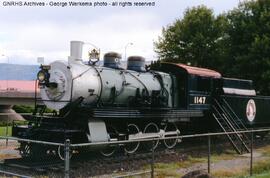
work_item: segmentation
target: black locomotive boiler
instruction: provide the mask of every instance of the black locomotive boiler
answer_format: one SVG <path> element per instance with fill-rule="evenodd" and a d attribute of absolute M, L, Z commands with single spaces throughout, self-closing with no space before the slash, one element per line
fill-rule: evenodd
<path fill-rule="evenodd" d="M 71 53 L 68 61 L 56 61 L 47 66 L 42 66 L 38 76 L 40 95 L 45 106 L 58 111 L 55 115 L 51 116 L 36 113 L 30 118 L 28 126 L 13 126 L 13 137 L 63 143 L 66 139 L 70 139 L 72 143 L 92 143 L 125 140 L 137 140 L 147 138 L 160 138 L 181 135 L 179 134 L 210 132 L 219 129 L 225 132 L 241 130 L 251 127 L 261 127 L 269 125 L 269 115 L 270 101 L 268 97 L 257 96 L 250 80 L 223 78 L 221 74 L 213 70 L 172 63 L 161 63 L 157 70 L 145 70 L 145 59 L 139 56 L 128 57 L 127 68 L 121 68 L 121 55 L 112 51 L 104 55 L 104 66 L 97 66 L 94 62 L 86 63 L 82 61 L 82 47 L 84 43 L 79 41 L 71 41 Z M 20 148 L 22 155 L 31 152 L 40 155 L 41 149 L 45 153 L 47 149 L 54 149 L 59 152 L 59 148 L 36 148 L 37 145 L 24 143 Z M 124 150 L 130 154 L 136 152 L 141 145 L 140 141 L 124 146 Z M 176 138 L 162 141 L 167 148 L 172 148 L 179 142 Z M 241 152 L 234 140 L 239 139 L 243 146 L 244 138 L 237 136 L 228 136 L 236 149 Z M 116 147 L 110 147 L 102 150 L 102 154 L 109 156 L 114 153 Z M 152 146 L 145 144 L 149 149 L 155 149 L 159 144 L 158 140 Z"/>

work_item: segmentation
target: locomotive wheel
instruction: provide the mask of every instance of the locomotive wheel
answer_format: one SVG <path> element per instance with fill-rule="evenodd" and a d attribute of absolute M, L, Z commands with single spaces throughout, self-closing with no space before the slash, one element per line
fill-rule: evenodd
<path fill-rule="evenodd" d="M 176 146 L 178 139 L 166 139 L 168 140 L 164 140 L 164 145 L 167 147 L 165 148 L 171 149 Z M 177 127 L 175 123 L 170 123 L 168 122 L 165 126 L 164 130 L 166 134 L 166 132 L 176 132 L 178 128 Z M 171 137 L 169 136 L 165 136 L 165 138 L 167 137 Z M 175 135 L 178 136 L 179 136 L 179 134 Z"/>
<path fill-rule="evenodd" d="M 57 149 L 57 153 L 58 157 L 62 160 L 65 160 L 65 153 L 64 146 L 60 146 L 60 144 Z M 69 159 L 73 158 L 72 157 L 72 152 L 70 149 L 69 155 Z"/>
<path fill-rule="evenodd" d="M 126 153 L 131 154 L 135 153 L 138 149 L 140 144 L 140 142 L 131 142 L 133 143 L 128 143 L 126 144 L 124 149 Z M 129 124 L 128 126 L 128 130 L 129 140 L 131 137 L 131 140 L 133 136 L 134 137 L 136 138 L 136 135 L 138 135 L 140 131 L 138 126 L 134 124 Z"/>
<path fill-rule="evenodd" d="M 19 150 L 20 155 L 24 158 L 27 157 L 31 156 L 31 145 L 30 144 L 25 142 L 21 142 Z"/>
<path fill-rule="evenodd" d="M 150 124 L 147 124 L 144 130 L 144 133 L 149 133 L 149 134 L 153 133 L 152 134 L 160 132 L 159 131 L 159 126 L 158 128 L 157 124 L 153 123 L 148 123 Z M 144 144 L 146 148 L 150 150 L 155 149 L 157 148 L 159 141 L 160 140 L 155 140 L 157 141 L 149 142 Z"/>
<path fill-rule="evenodd" d="M 115 152 L 117 147 L 116 145 L 108 144 L 110 145 L 106 145 L 105 148 L 103 148 L 100 152 L 103 156 L 108 157 L 112 156 Z M 112 126 L 107 126 L 107 131 L 109 135 L 110 139 L 117 139 L 118 135 L 118 133 L 116 129 Z"/>

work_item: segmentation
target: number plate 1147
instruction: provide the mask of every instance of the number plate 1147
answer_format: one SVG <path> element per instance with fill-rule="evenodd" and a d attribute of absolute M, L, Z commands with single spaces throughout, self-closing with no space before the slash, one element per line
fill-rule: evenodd
<path fill-rule="evenodd" d="M 206 97 L 200 96 L 195 96 L 194 99 L 194 104 L 205 104 L 206 102 Z"/>

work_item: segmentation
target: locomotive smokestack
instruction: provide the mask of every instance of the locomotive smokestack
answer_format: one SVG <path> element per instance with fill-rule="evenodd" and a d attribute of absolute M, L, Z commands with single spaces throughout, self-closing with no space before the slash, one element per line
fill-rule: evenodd
<path fill-rule="evenodd" d="M 82 51 L 84 43 L 85 42 L 79 41 L 71 41 L 70 44 L 70 55 L 68 59 L 70 63 L 71 62 L 82 61 Z"/>

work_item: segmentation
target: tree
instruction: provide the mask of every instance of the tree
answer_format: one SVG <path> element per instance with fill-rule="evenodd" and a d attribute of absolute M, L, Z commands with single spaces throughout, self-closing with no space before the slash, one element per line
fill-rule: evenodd
<path fill-rule="evenodd" d="M 186 63 L 191 63 L 191 65 L 215 69 L 221 72 L 223 76 L 250 79 L 253 80 L 256 90 L 261 94 L 270 94 L 270 7 L 270 0 L 252 0 L 239 3 L 237 8 L 226 13 L 216 16 L 213 15 L 213 11 L 204 6 L 200 6 L 188 9 L 184 13 L 183 19 L 178 19 L 172 24 L 162 29 L 162 33 L 157 42 L 154 43 L 156 51 L 160 60 L 164 61 Z"/>
<path fill-rule="evenodd" d="M 225 45 L 216 45 L 222 43 L 224 38 L 224 29 L 227 23 L 226 18 L 222 15 L 218 17 L 215 17 L 212 10 L 204 6 L 200 6 L 189 9 L 187 9 L 184 14 L 184 18 L 182 20 L 178 19 L 173 24 L 166 27 L 162 29 L 162 34 L 159 38 L 157 42 L 154 43 L 156 51 L 160 60 L 170 62 L 189 63 L 196 66 L 216 68 L 218 65 L 220 57 L 217 56 L 220 47 L 224 48 L 222 47 Z"/>
<path fill-rule="evenodd" d="M 252 79 L 254 81 L 255 87 L 260 94 L 270 94 L 270 19 L 270 1 L 266 0 L 259 0 L 257 1 L 247 1 L 239 4 L 238 8 L 235 9 L 227 13 L 227 18 L 229 23 L 227 31 L 228 36 L 227 43 L 230 43 L 229 47 L 228 52 L 231 56 L 223 63 L 227 66 L 224 71 L 227 76 L 235 76 L 248 79 Z"/>

